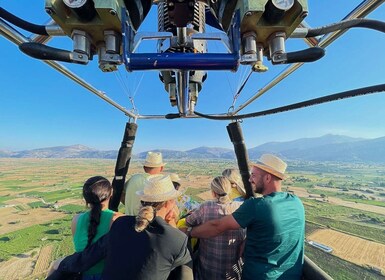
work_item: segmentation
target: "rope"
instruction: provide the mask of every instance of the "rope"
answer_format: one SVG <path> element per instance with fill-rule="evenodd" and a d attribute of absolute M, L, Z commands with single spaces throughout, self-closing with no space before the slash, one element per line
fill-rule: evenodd
<path fill-rule="evenodd" d="M 125 92 L 132 106 L 132 111 L 135 113 L 137 113 L 137 110 L 134 101 L 134 99 L 135 93 L 132 97 L 131 92 L 124 80 L 120 71 L 119 70 L 115 72 L 114 71 L 115 76 L 119 83 L 123 91 L 124 92 Z M 136 91 L 138 88 L 137 86 Z"/>
<path fill-rule="evenodd" d="M 240 115 L 226 116 L 215 116 L 203 114 L 195 111 L 194 113 L 198 116 L 209 119 L 216 120 L 236 120 L 248 118 L 264 116 L 293 110 L 316 105 L 330 102 L 353 97 L 381 92 L 385 92 L 385 84 L 376 85 L 362 88 L 356 89 L 334 94 L 305 101 L 271 109 L 266 110 L 257 112 Z"/>
<path fill-rule="evenodd" d="M 234 108 L 235 104 L 235 103 L 241 92 L 244 88 L 250 77 L 253 72 L 251 69 L 249 73 L 243 82 L 238 89 L 236 94 L 233 97 L 233 101 L 231 106 L 230 107 L 230 108 Z"/>

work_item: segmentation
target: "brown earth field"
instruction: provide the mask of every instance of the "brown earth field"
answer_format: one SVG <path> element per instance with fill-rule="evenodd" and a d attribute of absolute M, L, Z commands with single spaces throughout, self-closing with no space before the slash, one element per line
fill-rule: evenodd
<path fill-rule="evenodd" d="M 31 257 L 31 251 L 24 254 L 23 256 L 13 257 L 9 260 L 5 262 L 0 262 L 0 280 L 20 280 L 29 279 L 27 278 L 33 274 L 34 268 L 36 262 L 40 254 L 37 254 Z M 41 249 L 36 249 L 33 251 L 39 252 Z"/>
<path fill-rule="evenodd" d="M 54 211 L 48 208 L 42 208 L 30 209 L 22 211 L 15 210 L 15 208 L 11 207 L 1 208 L 0 211 L 1 222 L 2 226 L 0 228 L 0 235 L 4 234 L 24 228 L 45 222 L 62 218 L 67 216 L 66 214 Z"/>
<path fill-rule="evenodd" d="M 385 272 L 385 245 L 377 243 L 343 233 L 329 229 L 318 229 L 307 237 L 307 241 L 314 241 L 331 247 L 333 250 L 331 254 L 335 255 L 343 259 L 359 265 L 369 265 L 367 266 L 378 268 Z"/>

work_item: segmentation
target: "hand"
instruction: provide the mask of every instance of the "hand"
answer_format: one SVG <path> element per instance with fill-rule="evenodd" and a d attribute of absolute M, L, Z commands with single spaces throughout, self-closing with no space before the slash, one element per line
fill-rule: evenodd
<path fill-rule="evenodd" d="M 167 213 L 165 217 L 165 221 L 170 225 L 176 228 L 177 227 L 177 223 L 179 218 L 179 210 L 177 206 L 175 206 L 174 208 Z"/>
<path fill-rule="evenodd" d="M 181 227 L 178 229 L 187 235 L 187 231 L 188 227 Z"/>

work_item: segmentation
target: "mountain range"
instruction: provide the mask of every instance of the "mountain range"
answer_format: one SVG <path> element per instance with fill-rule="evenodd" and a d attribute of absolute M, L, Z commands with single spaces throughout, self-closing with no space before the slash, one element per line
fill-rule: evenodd
<path fill-rule="evenodd" d="M 320 137 L 312 138 L 303 138 L 291 141 L 283 142 L 270 142 L 248 149 L 248 155 L 251 160 L 256 159 L 263 153 L 273 153 L 287 160 L 323 161 L 379 163 L 385 163 L 385 137 L 371 139 L 355 138 L 346 136 L 329 134 Z M 16 152 L 0 150 L 0 157 L 13 158 L 94 158 L 117 159 L 118 150 L 104 151 L 97 150 L 81 145 L 72 145 L 20 151 Z M 187 151 L 167 150 L 156 150 L 162 152 L 164 159 L 235 159 L 235 152 L 231 149 L 215 147 L 199 147 Z M 143 152 L 132 156 L 134 158 L 144 159 L 147 152 Z"/>

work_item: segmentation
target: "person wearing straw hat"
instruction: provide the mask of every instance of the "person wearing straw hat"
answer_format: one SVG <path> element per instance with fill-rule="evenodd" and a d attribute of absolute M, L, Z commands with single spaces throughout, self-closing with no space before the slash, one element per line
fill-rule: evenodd
<path fill-rule="evenodd" d="M 162 174 L 165 164 L 163 161 L 162 154 L 159 152 L 148 152 L 143 167 L 145 173 L 135 174 L 127 181 L 124 187 L 121 197 L 121 201 L 125 206 L 125 215 L 137 215 L 140 207 L 140 201 L 136 195 L 136 192 L 143 189 L 145 179 L 151 175 Z"/>
<path fill-rule="evenodd" d="M 167 220 L 174 218 L 173 209 L 175 205 L 175 199 L 183 193 L 175 189 L 169 175 L 151 175 L 145 181 L 143 190 L 135 192 L 142 203 L 137 216 L 122 216 L 113 223 L 109 232 L 81 253 L 76 253 L 63 259 L 55 271 L 46 280 L 68 279 L 69 273 L 77 273 L 85 270 L 105 257 L 105 264 L 101 279 L 122 280 L 131 279 L 140 280 L 193 279 L 191 254 L 187 248 L 188 238 L 184 233 L 168 224 Z"/>
<path fill-rule="evenodd" d="M 257 163 L 251 163 L 251 172 L 249 180 L 254 192 L 262 195 L 262 197 L 253 197 L 248 199 L 233 213 L 220 219 L 212 220 L 188 230 L 189 235 L 193 237 L 206 238 L 216 236 L 227 230 L 233 230 L 241 228 L 247 229 L 244 253 L 244 264 L 242 274 L 242 280 L 257 279 L 302 279 L 302 267 L 304 258 L 305 216 L 303 204 L 297 196 L 282 191 L 281 182 L 285 179 L 286 163 L 276 156 L 269 154 L 263 154 Z"/>

